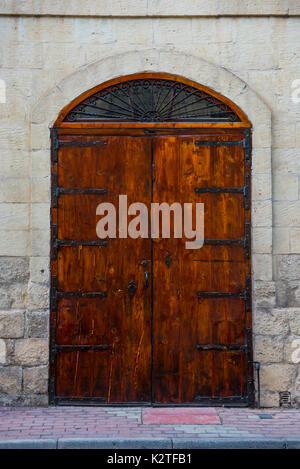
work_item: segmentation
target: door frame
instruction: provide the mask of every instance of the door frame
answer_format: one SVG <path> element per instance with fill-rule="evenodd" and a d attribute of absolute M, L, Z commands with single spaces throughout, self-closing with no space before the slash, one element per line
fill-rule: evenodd
<path fill-rule="evenodd" d="M 251 285 L 249 295 L 250 311 L 247 315 L 247 328 L 249 332 L 247 340 L 247 396 L 238 402 L 234 401 L 230 398 L 216 399 L 212 398 L 194 403 L 167 404 L 130 402 L 126 403 L 106 403 L 96 398 L 57 398 L 55 391 L 56 339 L 55 335 L 56 327 L 56 269 L 53 260 L 53 253 L 56 248 L 56 213 L 53 209 L 57 191 L 57 181 L 56 174 L 58 158 L 58 150 L 63 143 L 59 137 L 64 135 L 85 136 L 142 136 L 147 137 L 181 135 L 189 136 L 206 135 L 206 136 L 239 132 L 243 129 L 245 137 L 243 143 L 246 159 L 251 169 L 252 135 L 252 125 L 243 111 L 231 101 L 213 90 L 190 80 L 170 74 L 141 73 L 132 75 L 120 77 L 101 84 L 82 94 L 66 106 L 60 113 L 54 125 L 50 130 L 51 142 L 51 212 L 50 216 L 51 230 L 51 249 L 50 276 L 51 280 L 50 293 L 50 362 L 49 385 L 49 404 L 76 405 L 115 406 L 128 406 L 178 407 L 187 406 L 195 407 L 204 406 L 218 406 L 245 407 L 254 405 L 253 347 Z M 219 99 L 230 106 L 240 118 L 241 122 L 168 122 L 164 123 L 146 122 L 63 122 L 64 118 L 73 107 L 84 99 L 102 89 L 129 79 L 157 78 L 159 74 L 161 78 L 176 80 L 197 88 Z M 251 261 L 251 235 L 249 241 L 249 253 Z M 249 208 L 251 214 L 251 196 L 249 195 Z"/>

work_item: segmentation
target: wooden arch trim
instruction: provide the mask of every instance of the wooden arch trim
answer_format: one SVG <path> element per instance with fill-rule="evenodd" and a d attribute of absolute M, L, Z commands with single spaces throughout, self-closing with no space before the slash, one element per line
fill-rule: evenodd
<path fill-rule="evenodd" d="M 82 93 L 61 110 L 57 119 L 54 124 L 54 128 L 70 128 L 74 129 L 95 128 L 115 128 L 130 127 L 134 128 L 145 127 L 151 128 L 152 127 L 158 128 L 162 127 L 175 128 L 194 127 L 229 128 L 251 128 L 252 125 L 247 116 L 234 102 L 208 87 L 181 76 L 167 73 L 155 73 L 146 72 L 127 75 L 115 78 L 102 83 Z M 190 86 L 206 93 L 219 100 L 229 107 L 236 113 L 241 122 L 130 122 L 126 121 L 122 122 L 63 122 L 70 111 L 86 99 L 98 92 L 106 88 L 128 81 L 139 79 L 162 79 L 174 81 Z"/>

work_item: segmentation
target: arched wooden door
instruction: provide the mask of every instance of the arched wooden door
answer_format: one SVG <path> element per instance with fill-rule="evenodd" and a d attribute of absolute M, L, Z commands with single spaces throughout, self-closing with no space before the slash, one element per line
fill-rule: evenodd
<path fill-rule="evenodd" d="M 169 75 L 148 73 L 115 79 L 83 94 L 62 111 L 52 131 L 51 365 L 50 394 L 51 403 L 64 404 L 215 405 L 250 405 L 253 401 L 251 311 L 250 221 L 250 124 L 243 112 L 227 99 L 207 88 L 185 79 Z M 98 239 L 96 232 L 97 216 L 96 209 L 100 202 L 111 202 L 118 209 L 120 195 L 127 195 L 127 204 L 142 202 L 150 209 L 151 203 L 204 203 L 205 240 L 202 249 L 186 250 L 185 238 L 127 238 L 119 231 L 116 238 Z"/>

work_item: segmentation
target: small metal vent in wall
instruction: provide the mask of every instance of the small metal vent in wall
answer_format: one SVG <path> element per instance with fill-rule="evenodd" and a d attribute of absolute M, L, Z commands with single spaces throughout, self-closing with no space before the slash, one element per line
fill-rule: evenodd
<path fill-rule="evenodd" d="M 279 404 L 280 402 L 280 407 L 291 407 L 291 393 L 287 391 L 283 391 L 285 392 L 279 392 L 279 397 L 280 399 Z"/>

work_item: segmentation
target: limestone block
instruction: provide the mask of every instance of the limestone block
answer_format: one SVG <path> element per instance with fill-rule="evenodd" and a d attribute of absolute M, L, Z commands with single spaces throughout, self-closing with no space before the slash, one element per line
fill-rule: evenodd
<path fill-rule="evenodd" d="M 188 2 L 172 2 L 171 4 L 166 0 L 149 0 L 147 4 L 147 11 L 149 15 L 161 15 L 165 16 L 176 15 L 187 15 L 187 11 L 192 16 L 201 14 L 205 15 L 216 14 L 219 10 L 218 2 L 216 0 L 212 0 L 209 2 L 202 0 L 198 0 L 187 3 Z"/>
<path fill-rule="evenodd" d="M 298 375 L 295 381 L 295 391 L 298 396 L 298 401 L 299 403 L 300 393 L 300 373 L 298 373 Z"/>
<path fill-rule="evenodd" d="M 22 369 L 19 367 L 13 367 L 0 367 L 0 393 L 12 394 L 16 394 L 21 392 L 22 382 Z"/>
<path fill-rule="evenodd" d="M 277 269 L 276 268 L 277 278 L 285 281 L 292 280 L 300 280 L 300 255 L 281 255 L 276 257 L 276 261 Z"/>
<path fill-rule="evenodd" d="M 74 40 L 74 20 L 71 18 L 54 17 L 50 18 L 44 18 L 43 22 L 38 19 L 23 17 L 18 22 L 16 30 L 16 39 L 21 42 L 50 42 L 54 40 L 57 42 L 70 42 Z"/>
<path fill-rule="evenodd" d="M 298 147 L 297 150 L 300 146 L 300 123 L 299 121 L 296 125 L 296 146 Z M 298 105 L 299 107 L 299 104 Z"/>
<path fill-rule="evenodd" d="M 14 283 L 10 285 L 0 285 L 0 309 L 4 310 L 5 309 L 17 309 L 25 307 L 26 296 L 27 290 L 27 284 L 22 284 Z"/>
<path fill-rule="evenodd" d="M 284 352 L 284 358 L 285 362 L 293 364 L 298 364 L 299 366 L 300 360 L 300 336 L 296 336 L 292 335 L 287 338 L 287 339 L 285 343 Z"/>
<path fill-rule="evenodd" d="M 209 44 L 213 42 L 219 43 L 221 44 L 225 43 L 229 43 L 234 40 L 234 25 L 232 21 L 228 18 L 221 18 L 208 19 L 192 18 L 192 32 L 193 42 L 197 44 L 201 43 L 204 44 Z"/>
<path fill-rule="evenodd" d="M 273 241 L 274 253 L 277 254 L 286 254 L 290 253 L 290 229 L 288 228 L 284 228 L 274 227 L 273 230 Z"/>
<path fill-rule="evenodd" d="M 40 367 L 36 368 L 25 368 L 23 372 L 23 389 L 25 393 L 32 394 L 46 394 L 48 389 L 48 371 L 47 367 Z"/>
<path fill-rule="evenodd" d="M 44 82 L 49 80 L 48 74 L 52 79 L 49 83 L 50 91 L 45 95 L 43 95 L 39 102 L 36 103 L 32 111 L 32 151 L 48 150 L 48 155 L 50 156 L 49 152 L 50 144 L 50 132 L 49 130 L 58 116 L 60 110 L 69 102 L 66 102 L 60 88 L 54 85 L 58 79 L 60 72 L 66 74 L 66 70 L 57 70 L 54 77 L 50 70 L 44 70 L 40 80 Z M 69 101 L 73 100 L 77 96 L 74 94 Z M 34 86 L 40 86 L 39 84 L 34 83 Z"/>
<path fill-rule="evenodd" d="M 203 85 L 208 86 L 216 91 L 220 91 L 220 82 L 222 82 L 227 89 L 227 96 L 232 83 L 232 76 L 230 75 L 224 74 L 219 70 L 212 66 L 212 64 L 205 60 L 199 61 L 195 60 L 195 56 L 188 53 L 185 57 L 182 53 L 177 55 L 178 59 L 172 62 L 172 56 L 175 52 L 169 51 L 161 50 L 160 55 L 160 61 L 162 70 L 165 64 L 167 66 L 166 70 L 171 69 L 176 75 L 176 61 L 177 63 L 177 68 L 183 76 L 193 80 L 198 81 Z M 209 48 L 207 48 L 207 44 L 202 45 L 198 43 L 193 50 L 193 54 L 196 54 L 202 58 L 207 59 L 206 55 L 213 52 L 217 55 L 218 44 L 210 44 Z M 237 93 L 241 90 L 239 87 Z M 199 79 L 201 76 L 201 82 Z M 238 84 L 241 84 L 239 80 Z"/>
<path fill-rule="evenodd" d="M 244 103 L 241 99 L 240 107 L 247 110 L 247 114 L 251 122 L 255 122 L 255 125 L 253 127 L 252 139 L 252 143 L 253 147 L 270 147 L 271 137 L 271 124 L 269 110 L 264 105 L 256 106 L 256 100 L 253 96 L 251 101 L 250 96 L 248 96 Z M 250 102 L 254 100 L 255 102 Z"/>
<path fill-rule="evenodd" d="M 125 24 L 123 20 L 113 20 L 109 18 L 99 18 L 95 19 L 91 18 L 73 18 L 73 36 L 77 43 L 88 42 L 88 43 L 95 42 L 99 44 L 109 44 L 115 41 L 119 41 L 122 39 L 117 34 L 117 27 L 115 23 L 116 22 Z M 142 34 L 142 29 L 139 21 L 144 24 L 145 29 L 145 21 L 152 21 L 150 20 L 136 20 L 128 19 L 126 22 L 129 31 L 131 31 L 131 35 L 139 35 L 140 31 Z"/>
<path fill-rule="evenodd" d="M 22 202 L 29 202 L 30 193 L 29 190 L 29 178 L 24 178 L 21 177 L 17 178 L 1 178 L 0 183 L 0 194 L 1 202 L 13 203 Z"/>
<path fill-rule="evenodd" d="M 76 43 L 67 43 L 65 42 L 61 44 L 53 41 L 42 43 L 43 65 L 43 70 L 63 70 L 70 73 L 77 67 L 85 64 L 85 54 L 84 47 L 81 42 Z"/>
<path fill-rule="evenodd" d="M 28 227 L 28 204 L 22 204 L 2 203 L 0 206 L 0 230 L 6 230 L 4 231 L 13 230 L 26 230 Z"/>
<path fill-rule="evenodd" d="M 255 281 L 257 282 L 254 282 L 254 302 L 256 307 L 266 308 L 273 307 L 275 306 L 276 296 L 276 287 L 274 282 Z"/>
<path fill-rule="evenodd" d="M 45 204 L 35 203 L 36 204 L 32 204 L 31 211 L 31 226 L 33 230 L 45 230 L 50 229 L 50 209 L 49 204 Z"/>
<path fill-rule="evenodd" d="M 48 393 L 46 394 L 30 394 L 26 395 L 26 394 L 22 396 L 22 404 L 23 406 L 34 407 L 47 407 L 49 403 L 49 398 Z"/>
<path fill-rule="evenodd" d="M 32 179 L 31 190 L 31 199 L 33 203 L 48 203 L 49 205 L 50 197 L 50 176 L 48 175 L 49 176 L 39 177 L 33 177 Z"/>
<path fill-rule="evenodd" d="M 275 148 L 291 148 L 295 147 L 296 140 L 295 133 L 296 128 L 294 122 L 285 123 L 279 122 L 274 122 L 272 125 L 272 143 Z"/>
<path fill-rule="evenodd" d="M 291 253 L 295 253 L 300 254 L 300 229 L 295 229 L 297 230 L 291 230 L 290 233 L 290 239 L 291 249 Z"/>
<path fill-rule="evenodd" d="M 48 116 L 47 124 L 43 123 L 35 123 L 39 118 L 42 119 L 39 114 L 37 110 L 33 112 L 33 123 L 31 129 L 32 133 L 31 134 L 31 147 L 32 151 L 49 150 L 51 146 L 50 137 L 50 131 L 48 125 L 50 124 L 50 120 L 51 110 L 54 105 L 56 110 L 56 102 L 49 108 L 47 105 L 47 110 L 41 106 L 37 106 L 40 111 L 44 111 L 43 115 L 42 113 L 43 119 L 47 114 Z M 56 88 L 50 95 L 50 100 L 55 97 L 55 102 L 58 98 L 60 93 L 56 92 L 54 97 L 53 95 Z"/>
<path fill-rule="evenodd" d="M 253 257 L 253 263 L 252 261 L 253 270 L 253 274 L 254 280 L 258 280 L 271 281 L 273 276 L 272 269 L 272 256 L 269 254 L 255 254 Z"/>
<path fill-rule="evenodd" d="M 32 230 L 31 235 L 31 256 L 36 257 L 40 257 L 49 256 L 50 250 L 50 229 L 48 230 Z"/>
<path fill-rule="evenodd" d="M 289 318 L 289 323 L 291 332 L 293 335 L 297 335 L 300 336 L 300 308 L 292 308 L 288 310 Z"/>
<path fill-rule="evenodd" d="M 49 257 L 32 257 L 30 260 L 30 278 L 33 283 L 48 284 L 49 280 Z"/>
<path fill-rule="evenodd" d="M 275 173 L 273 180 L 273 195 L 274 193 L 273 199 L 277 201 L 285 200 L 289 201 L 293 201 L 298 200 L 298 174 L 281 174 L 276 175 Z"/>
<path fill-rule="evenodd" d="M 16 41 L 14 42 L 8 42 L 3 50 L 2 61 L 3 67 L 7 68 L 16 69 L 20 68 L 23 69 L 28 69 L 42 68 L 43 64 L 43 55 L 42 46 L 40 43 L 32 42 L 28 42 L 24 43 Z"/>
<path fill-rule="evenodd" d="M 300 307 L 300 284 L 299 280 L 290 281 L 292 280 L 286 281 L 281 280 L 277 282 L 277 300 L 278 306 L 283 307 Z"/>
<path fill-rule="evenodd" d="M 270 108 L 274 108 L 276 101 L 274 103 L 274 91 L 276 87 L 277 83 L 277 78 L 275 69 L 262 69 L 260 70 L 249 70 L 247 80 L 245 80 L 250 87 L 255 90 L 260 90 L 261 96 L 263 96 L 264 101 Z M 241 40 L 239 37 L 235 39 L 239 41 Z M 259 32 L 262 32 L 261 28 Z M 234 21 L 234 25 L 236 24 Z M 253 28 L 253 22 L 252 25 Z"/>
<path fill-rule="evenodd" d="M 29 235 L 28 231 L 0 231 L 0 256 L 24 256 L 28 255 Z"/>
<path fill-rule="evenodd" d="M 153 24 L 153 42 L 157 44 L 174 44 L 192 42 L 192 19 L 186 19 L 182 18 L 174 20 L 173 18 L 167 19 L 156 19 Z"/>
<path fill-rule="evenodd" d="M 284 341 L 280 336 L 276 336 L 276 338 L 274 341 L 274 337 L 270 337 L 257 335 L 255 337 L 255 352 L 256 360 L 264 364 L 269 363 L 279 363 L 283 361 Z"/>
<path fill-rule="evenodd" d="M 274 222 L 274 226 L 300 226 L 300 200 L 292 201 L 274 202 L 273 206 Z"/>
<path fill-rule="evenodd" d="M 287 335 L 289 332 L 289 317 L 285 309 L 274 309 L 270 311 L 259 310 L 256 312 L 255 323 L 255 330 L 256 334 L 260 335 L 281 336 Z"/>
<path fill-rule="evenodd" d="M 141 57 L 141 65 L 143 70 L 148 71 L 154 71 L 154 72 L 160 69 L 159 62 L 160 64 L 160 54 L 158 50 L 150 50 L 148 53 Z"/>
<path fill-rule="evenodd" d="M 280 173 L 285 172 L 300 173 L 300 147 L 296 148 L 275 148 L 272 152 L 272 159 L 273 169 L 276 175 L 280 172 Z"/>
<path fill-rule="evenodd" d="M 295 366 L 284 364 L 271 364 L 269 365 L 263 365 L 261 368 L 261 385 L 262 389 L 269 391 L 275 391 L 280 392 L 290 390 L 292 386 L 293 380 L 295 379 L 296 371 Z"/>
<path fill-rule="evenodd" d="M 222 49 L 220 55 L 222 62 L 230 65 L 231 70 L 247 69 L 248 70 L 260 70 L 276 68 L 278 65 L 278 56 L 272 45 L 271 41 L 269 43 L 261 39 L 256 40 L 256 32 L 263 28 L 264 20 L 262 20 L 259 26 L 256 22 L 257 27 L 247 39 L 246 41 L 242 42 L 238 41 L 230 43 L 226 43 L 222 45 Z M 261 53 L 257 53 L 258 49 Z"/>
<path fill-rule="evenodd" d="M 255 174 L 252 179 L 252 194 L 253 200 L 270 200 L 272 197 L 272 190 L 271 192 L 272 187 L 271 174 Z"/>
<path fill-rule="evenodd" d="M 33 94 L 32 79 L 32 70 L 21 70 L 19 69 L 17 74 L 14 69 L 1 69 L 1 78 L 9 85 L 7 91 L 8 97 L 15 96 L 19 98 L 26 98 L 25 102 L 29 101 Z M 11 25 L 9 18 L 0 18 L 1 24 L 0 28 L 3 34 L 8 41 L 8 32 L 4 34 L 4 23 L 10 32 L 16 33 L 16 28 Z M 18 26 L 21 25 L 17 21 Z M 32 26 L 32 22 L 28 21 L 30 22 Z"/>
<path fill-rule="evenodd" d="M 32 152 L 31 156 L 32 162 L 32 176 L 35 178 L 41 178 L 46 177 L 50 175 L 50 155 L 49 151 L 45 150 L 47 151 L 40 151 Z"/>
<path fill-rule="evenodd" d="M 258 227 L 267 227 L 271 226 L 272 222 L 272 204 L 270 200 L 266 201 L 255 201 L 253 204 L 253 210 L 252 214 L 253 226 Z"/>
<path fill-rule="evenodd" d="M 264 408 L 279 407 L 279 393 L 277 392 L 268 391 L 262 390 L 261 393 L 261 400 L 260 398 L 261 407 Z"/>
<path fill-rule="evenodd" d="M 0 364 L 5 364 L 6 362 L 7 355 L 6 342 L 2 339 L 0 339 Z"/>
<path fill-rule="evenodd" d="M 272 253 L 272 228 L 254 227 L 252 233 L 252 246 L 254 253 L 268 254 Z"/>
<path fill-rule="evenodd" d="M 47 309 L 49 306 L 49 289 L 47 285 L 43 285 L 30 282 L 28 288 L 28 290 L 27 307 L 29 311 L 33 311 L 43 309 Z"/>
<path fill-rule="evenodd" d="M 137 56 L 137 51 L 133 52 L 131 51 L 129 52 L 125 52 L 121 54 L 116 57 L 117 61 L 116 62 L 118 71 L 120 75 L 125 75 L 129 74 L 143 70 L 142 68 L 144 61 L 145 55 L 147 55 L 148 51 L 143 52 L 139 52 Z M 139 46 L 135 46 L 136 50 Z"/>
<path fill-rule="evenodd" d="M 30 102 L 30 99 L 24 99 L 24 97 L 16 95 L 11 85 L 8 81 L 4 81 L 6 82 L 6 100 L 5 104 L 1 102 L 1 106 L 0 121 L 1 125 L 13 130 L 14 126 L 19 128 L 26 125 L 26 121 L 27 121 Z M 2 76 L 1 72 L 1 80 L 6 80 Z"/>
<path fill-rule="evenodd" d="M 0 338 L 18 338 L 23 337 L 24 333 L 24 311 L 0 311 Z"/>
<path fill-rule="evenodd" d="M 25 151 L 19 149 L 15 149 L 13 145 L 11 145 L 10 148 L 0 148 L 0 160 L 1 174 L 9 177 L 15 177 L 19 176 L 23 177 L 25 175 L 29 175 L 29 168 L 30 162 L 29 153 Z"/>
<path fill-rule="evenodd" d="M 15 351 L 14 355 L 15 363 L 20 365 L 27 366 L 39 366 L 44 364 L 46 365 L 48 361 L 48 341 L 44 339 L 35 339 L 30 338 L 26 339 L 21 339 L 16 341 L 15 346 Z"/>
<path fill-rule="evenodd" d="M 28 312 L 26 316 L 26 336 L 32 338 L 44 338 L 48 337 L 49 329 L 49 316 L 48 312 L 45 312 Z"/>
<path fill-rule="evenodd" d="M 180 48 L 184 50 L 187 55 L 185 59 L 181 56 L 180 66 L 186 60 L 188 64 L 188 68 L 182 67 L 182 71 L 181 74 L 186 77 L 194 80 L 212 88 L 216 91 L 220 92 L 227 97 L 230 97 L 230 85 L 229 81 L 224 81 L 224 89 L 222 85 L 223 77 L 222 72 L 216 73 L 216 71 L 211 74 L 211 79 L 209 79 L 206 73 L 202 74 L 201 71 L 201 66 L 195 57 L 199 57 L 203 60 L 202 65 L 205 69 L 209 67 L 212 72 L 211 62 L 212 56 L 218 64 L 219 63 L 220 47 L 220 43 L 214 42 L 193 42 L 192 44 L 189 43 L 186 50 L 181 43 Z M 175 66 L 173 66 L 174 72 L 176 74 Z M 193 55 L 189 55 L 191 52 L 191 46 Z M 234 94 L 238 95 L 239 91 Z M 206 60 L 208 64 L 204 64 Z M 178 47 L 176 44 L 176 50 Z"/>
<path fill-rule="evenodd" d="M 271 173 L 271 152 L 270 148 L 253 148 L 252 153 L 252 170 L 255 174 L 262 173 Z"/>
<path fill-rule="evenodd" d="M 300 11 L 300 7 L 298 3 L 293 1 L 294 0 L 288 0 L 288 7 L 289 7 L 288 11 L 290 15 L 299 15 Z"/>
<path fill-rule="evenodd" d="M 17 282 L 19 283 L 23 282 L 27 282 L 29 275 L 29 262 L 28 258 L 21 257 L 17 258 L 7 257 L 0 257 L 0 284 L 7 283 Z"/>

